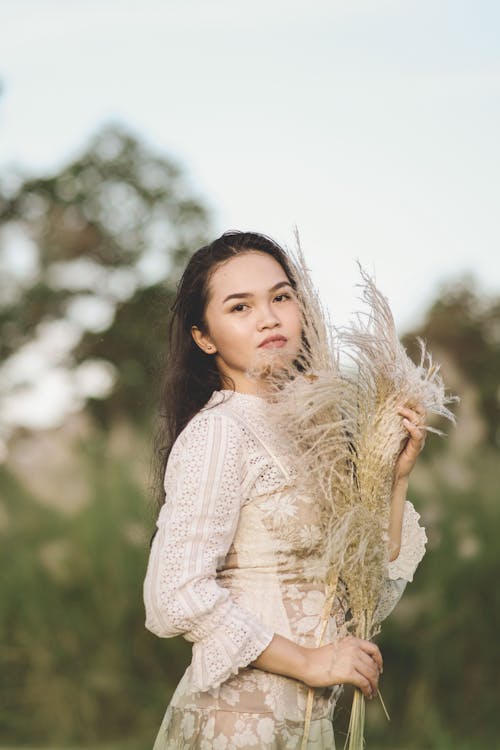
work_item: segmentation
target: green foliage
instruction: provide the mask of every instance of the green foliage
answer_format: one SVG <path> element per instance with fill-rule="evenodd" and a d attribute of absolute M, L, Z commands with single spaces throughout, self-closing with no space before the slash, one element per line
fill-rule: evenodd
<path fill-rule="evenodd" d="M 413 491 L 412 499 L 421 510 L 429 538 L 428 551 L 417 572 L 414 582 L 409 584 L 402 600 L 383 628 L 380 644 L 386 662 L 381 687 L 393 721 L 383 732 L 384 737 L 396 736 L 400 741 L 417 738 L 416 748 L 437 748 L 436 737 L 448 737 L 450 743 L 469 742 L 471 747 L 495 747 L 500 726 L 498 716 L 498 675 L 500 671 L 500 650 L 495 646 L 500 626 L 500 600 L 496 594 L 500 556 L 498 541 L 500 530 L 500 509 L 496 484 L 498 473 L 498 458 L 494 451 L 485 451 L 469 457 L 470 487 L 465 489 L 449 488 L 436 466 L 431 472 L 433 493 L 420 496 Z"/>
<path fill-rule="evenodd" d="M 3 675 L 0 690 L 0 733 L 5 742 L 46 744 L 86 743 L 139 734 L 152 739 L 173 690 L 187 662 L 189 649 L 182 639 L 163 641 L 145 631 L 142 598 L 142 584 L 153 526 L 152 514 L 146 509 L 143 494 L 131 476 L 127 462 L 109 455 L 104 438 L 97 436 L 90 445 L 82 446 L 82 466 L 92 491 L 92 501 L 75 515 L 63 514 L 39 505 L 5 469 L 0 473 L 0 487 L 5 520 L 0 548 L 1 568 L 9 573 L 0 578 L 0 668 Z"/>
<path fill-rule="evenodd" d="M 414 337 L 423 336 L 438 362 L 443 361 L 443 378 L 464 401 L 456 407 L 457 430 L 441 425 L 450 435 L 442 440 L 430 435 L 410 485 L 409 496 L 419 511 L 429 539 L 427 553 L 394 612 L 384 624 L 379 642 L 384 658 L 384 673 L 380 686 L 392 720 L 388 725 L 377 701 L 367 705 L 367 745 L 412 750 L 481 750 L 499 747 L 498 678 L 500 671 L 500 651 L 497 646 L 500 623 L 500 600 L 496 592 L 500 562 L 500 506 L 498 502 L 498 443 L 500 423 L 500 393 L 498 388 L 500 316 L 500 300 L 482 298 L 472 285 L 450 285 L 429 309 L 423 326 L 402 339 L 410 353 L 419 354 Z M 336 715 L 337 734 L 341 741 L 346 732 L 351 693 L 347 690 Z"/>
<path fill-rule="evenodd" d="M 108 427 L 124 413 L 140 427 L 147 428 L 153 413 L 158 407 L 168 332 L 167 324 L 174 293 L 164 285 L 157 285 L 138 289 L 130 299 L 122 303 L 116 314 L 112 325 L 102 333 L 86 333 L 75 348 L 73 355 L 77 362 L 84 362 L 89 359 L 95 358 L 112 362 L 118 375 L 111 394 L 105 399 L 88 399 L 87 407 L 102 428 Z"/>
<path fill-rule="evenodd" d="M 3 742 L 41 747 L 100 746 L 102 750 L 136 750 L 150 748 L 171 694 L 189 659 L 189 646 L 181 639 L 160 640 L 145 630 L 141 592 L 156 512 L 147 508 L 145 487 L 127 458 L 111 447 L 109 428 L 124 420 L 132 427 L 130 440 L 140 453 L 150 442 L 163 347 L 176 278 L 189 253 L 205 242 L 208 219 L 205 209 L 188 194 L 175 163 L 155 155 L 116 125 L 99 132 L 83 154 L 53 177 L 22 179 L 15 189 L 0 188 L 0 220 L 4 227 L 20 226 L 35 242 L 37 271 L 22 281 L 3 267 L 0 282 L 0 359 L 6 358 L 34 339 L 42 322 L 67 319 L 74 299 L 82 296 L 99 297 L 112 305 L 112 320 L 104 330 L 85 329 L 64 365 L 71 369 L 91 359 L 106 360 L 116 369 L 117 378 L 111 395 L 85 404 L 95 419 L 93 435 L 78 446 L 79 470 L 90 491 L 90 501 L 77 512 L 53 510 L 30 493 L 7 464 L 0 468 L 0 709 L 0 734 Z M 496 587 L 500 566 L 498 484 L 500 333 L 500 300 L 485 300 L 469 283 L 445 289 L 429 310 L 423 327 L 403 339 L 411 353 L 416 334 L 424 337 L 438 362 L 444 354 L 454 364 L 454 378 L 474 392 L 479 408 L 476 416 L 485 426 L 485 438 L 470 444 L 430 436 L 416 471 L 422 481 L 410 485 L 410 496 L 421 513 L 429 537 L 428 552 L 379 638 L 385 664 L 381 688 L 392 720 L 388 725 L 376 701 L 367 705 L 367 746 L 403 750 L 481 750 L 499 747 L 498 695 L 500 608 Z M 334 719 L 340 748 L 347 725 L 351 696 L 347 689 Z M 155 245 L 164 268 L 153 281 L 141 272 L 141 263 Z M 457 435 L 468 435 L 458 407 Z M 6 240 L 0 233 L 0 262 Z M 449 384 L 452 377 L 443 366 L 444 381 Z"/>
<path fill-rule="evenodd" d="M 159 640 L 144 629 L 142 588 L 155 512 L 147 507 L 129 462 L 110 450 L 105 432 L 98 432 L 80 446 L 80 468 L 91 489 L 91 501 L 76 514 L 64 514 L 43 506 L 4 468 L 0 473 L 2 512 L 0 559 L 5 574 L 0 580 L 0 669 L 6 677 L 0 684 L 1 734 L 5 741 L 54 747 L 109 742 L 115 750 L 139 747 L 150 747 L 171 694 L 189 658 L 189 647 L 180 639 Z M 412 750 L 478 750 L 495 747 L 499 723 L 496 702 L 500 655 L 496 646 L 500 620 L 500 603 L 495 593 L 499 560 L 500 509 L 497 500 L 497 455 L 486 448 L 465 459 L 468 481 L 462 489 L 445 481 L 439 461 L 424 466 L 432 491 L 411 491 L 411 498 L 422 513 L 429 539 L 428 551 L 397 609 L 386 622 L 379 642 L 386 662 L 381 688 L 392 719 L 388 725 L 376 701 L 367 705 L 367 746 Z M 351 695 L 348 689 L 334 721 L 340 747 Z M 429 438 L 430 451 L 439 438 Z M 144 448 L 137 434 L 137 452 Z"/>
<path fill-rule="evenodd" d="M 80 338 L 64 364 L 70 371 L 84 362 L 95 359 L 110 363 L 116 376 L 113 391 L 107 399 L 90 399 L 89 408 L 101 425 L 109 425 L 117 414 L 127 412 L 127 417 L 143 425 L 151 419 L 163 361 L 168 318 L 177 280 L 190 254 L 208 241 L 209 223 L 208 210 L 191 193 L 178 165 L 170 158 L 154 153 L 118 124 L 110 124 L 96 134 L 80 156 L 52 176 L 22 179 L 14 191 L 0 185 L 0 362 L 37 337 L 41 323 L 74 318 L 74 303 L 102 303 L 110 310 L 110 322 L 104 329 L 83 323 Z M 10 245 L 16 250 L 11 235 L 13 231 L 33 248 L 31 275 L 19 278 L 8 263 Z"/>
<path fill-rule="evenodd" d="M 481 415 L 485 422 L 487 433 L 487 442 L 494 448 L 500 448 L 500 395 L 498 374 L 500 370 L 500 299 L 487 297 L 476 288 L 472 278 L 461 282 L 448 283 L 442 290 L 427 312 L 424 323 L 419 330 L 410 333 L 402 338 L 410 353 L 417 354 L 415 335 L 419 335 L 429 342 L 440 353 L 445 353 L 452 358 L 456 366 L 468 382 L 476 387 L 480 405 Z"/>
<path fill-rule="evenodd" d="M 0 360 L 4 361 L 37 338 L 45 322 L 75 320 L 74 304 L 83 301 L 104 304 L 111 313 L 107 326 L 92 325 L 77 317 L 80 334 L 62 364 L 69 372 L 91 360 L 106 361 L 116 374 L 112 392 L 105 398 L 87 398 L 86 409 L 92 414 L 95 431 L 91 441 L 81 446 L 81 470 L 92 500 L 77 514 L 56 512 L 40 504 L 4 465 L 0 472 L 0 559 L 7 572 L 0 582 L 0 667 L 5 678 L 0 683 L 0 719 L 2 739 L 18 743 L 80 743 L 145 733 L 151 738 L 189 655 L 184 640 L 162 642 L 145 630 L 141 588 L 155 519 L 146 509 L 144 486 L 139 487 L 126 460 L 110 450 L 105 435 L 118 419 L 134 426 L 138 446 L 150 441 L 154 413 L 157 409 L 169 310 L 179 274 L 190 253 L 206 242 L 209 222 L 207 209 L 193 197 L 176 162 L 153 152 L 118 124 L 110 124 L 95 135 L 81 155 L 53 175 L 33 178 L 24 176 L 0 183 Z M 33 253 L 30 272 L 21 277 L 11 262 L 19 238 Z M 3 378 L 2 396 L 9 397 L 9 378 Z"/>

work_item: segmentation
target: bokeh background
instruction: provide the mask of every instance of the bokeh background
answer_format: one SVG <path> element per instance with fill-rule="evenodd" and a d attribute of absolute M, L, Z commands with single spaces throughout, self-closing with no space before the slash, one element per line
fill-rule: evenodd
<path fill-rule="evenodd" d="M 145 630 L 141 588 L 156 511 L 151 498 L 151 460 L 169 310 L 180 272 L 191 252 L 229 228 L 263 231 L 292 249 L 297 225 L 311 272 L 335 322 L 342 324 L 359 308 L 357 258 L 390 300 L 403 343 L 416 356 L 415 336 L 424 336 L 450 391 L 459 395 L 456 424 L 443 439 L 431 434 L 411 479 L 410 494 L 429 533 L 428 552 L 379 639 L 385 658 L 382 692 L 392 718 L 389 725 L 375 702 L 368 707 L 367 740 L 372 750 L 490 750 L 499 747 L 500 517 L 500 218 L 500 6 L 495 2 L 367 0 L 256 0 L 245 4 L 228 0 L 3 0 L 0 9 L 0 715 L 0 748 L 146 750 L 151 747 L 168 700 L 190 656 L 183 638 L 159 640 Z M 349 701 L 349 692 L 336 717 L 339 746 L 343 744 Z"/>

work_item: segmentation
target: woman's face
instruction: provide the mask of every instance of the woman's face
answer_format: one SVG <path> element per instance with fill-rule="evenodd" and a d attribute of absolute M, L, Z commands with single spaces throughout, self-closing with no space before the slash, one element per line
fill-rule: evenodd
<path fill-rule="evenodd" d="M 214 356 L 225 386 L 229 384 L 228 377 L 234 381 L 236 390 L 245 393 L 257 393 L 263 388 L 258 380 L 250 376 L 249 371 L 258 371 L 273 362 L 282 361 L 291 362 L 298 352 L 301 341 L 301 327 L 299 306 L 293 289 L 282 266 L 270 255 L 257 251 L 249 251 L 236 256 L 218 266 L 210 278 L 208 301 L 205 313 L 207 329 L 203 332 L 194 325 L 192 331 L 193 339 L 206 353 Z"/>

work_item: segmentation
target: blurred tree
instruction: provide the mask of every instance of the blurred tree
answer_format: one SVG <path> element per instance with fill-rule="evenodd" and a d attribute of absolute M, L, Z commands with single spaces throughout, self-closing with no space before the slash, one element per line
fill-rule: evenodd
<path fill-rule="evenodd" d="M 417 356 L 416 336 L 420 336 L 428 342 L 430 349 L 435 351 L 438 359 L 441 351 L 451 358 L 466 380 L 477 389 L 480 414 L 486 425 L 487 442 L 492 448 L 500 447 L 500 383 L 498 374 L 500 370 L 500 299 L 487 297 L 478 291 L 477 286 L 472 278 L 466 278 L 462 281 L 450 283 L 444 286 L 427 313 L 422 326 L 403 337 L 403 342 L 411 355 Z"/>
<path fill-rule="evenodd" d="M 499 724 L 497 690 L 500 655 L 496 642 L 500 616 L 500 599 L 495 595 L 497 574 L 500 564 L 500 507 L 498 503 L 498 462 L 500 395 L 498 374 L 500 367 L 500 299 L 481 294 L 472 278 L 446 284 L 428 310 L 422 326 L 406 334 L 402 340 L 410 355 L 418 356 L 417 336 L 424 338 L 436 361 L 441 363 L 444 381 L 462 400 L 455 408 L 457 428 L 442 427 L 450 435 L 443 440 L 430 435 L 411 481 L 409 495 L 422 516 L 429 540 L 426 554 L 402 600 L 383 628 L 380 642 L 386 665 L 382 689 L 392 717 L 390 730 L 379 715 L 374 717 L 372 737 L 385 743 L 387 738 L 408 750 L 498 747 Z M 471 429 L 475 419 L 479 419 L 484 429 Z"/>
<path fill-rule="evenodd" d="M 53 176 L 33 179 L 9 176 L 0 187 L 0 360 L 4 360 L 35 339 L 47 322 L 65 320 L 79 327 L 80 335 L 64 363 L 71 371 L 90 359 L 107 362 L 115 377 L 112 393 L 105 399 L 89 399 L 92 411 L 102 424 L 107 424 L 117 412 L 126 412 L 128 417 L 139 422 L 147 421 L 151 413 L 153 386 L 160 365 L 158 350 L 164 339 L 169 309 L 177 278 L 189 255 L 207 240 L 209 224 L 207 209 L 189 194 L 178 166 L 170 159 L 154 154 L 120 125 L 112 124 L 105 127 L 92 138 L 84 153 Z"/>
<path fill-rule="evenodd" d="M 77 449 L 80 469 L 88 481 L 91 498 L 77 513 L 67 514 L 43 506 L 5 466 L 0 466 L 0 565 L 9 573 L 0 577 L 0 743 L 51 748 L 142 736 L 141 747 L 150 747 L 171 693 L 189 658 L 189 645 L 182 639 L 160 639 L 145 631 L 142 585 L 148 555 L 149 517 L 141 484 L 137 482 L 128 460 L 114 456 L 107 433 L 97 430 L 92 441 L 83 440 Z"/>
<path fill-rule="evenodd" d="M 150 747 L 171 693 L 190 655 L 183 639 L 158 639 L 145 631 L 141 591 L 152 521 L 130 453 L 142 453 L 148 433 L 169 310 L 177 276 L 189 253 L 207 241 L 208 212 L 188 195 L 175 164 L 152 154 L 119 126 L 109 126 L 95 136 L 85 153 L 55 176 L 36 180 L 10 176 L 0 186 L 0 359 L 7 359 L 35 339 L 48 321 L 70 321 L 79 331 L 64 363 L 73 373 L 92 359 L 108 363 L 116 378 L 109 396 L 86 401 L 99 426 L 116 426 L 122 416 L 131 421 L 133 431 L 125 431 L 127 448 L 113 444 L 114 429 L 96 430 L 74 447 L 79 461 L 74 470 L 84 476 L 91 499 L 71 514 L 43 506 L 9 466 L 0 467 L 0 561 L 9 574 L 0 578 L 0 714 L 4 742 L 54 745 L 141 736 L 141 747 Z M 412 481 L 411 496 L 423 517 L 429 536 L 428 552 L 400 604 L 382 631 L 381 645 L 386 664 L 382 689 L 392 717 L 391 725 L 369 716 L 368 736 L 386 747 L 468 750 L 496 746 L 499 725 L 495 691 L 500 662 L 496 642 L 500 613 L 495 581 L 500 564 L 497 478 L 499 429 L 500 299 L 485 300 L 469 281 L 444 288 L 427 313 L 423 326 L 403 337 L 409 352 L 418 354 L 414 338 L 420 334 L 442 366 L 445 383 L 461 396 L 466 385 L 478 396 L 474 401 L 487 428 L 466 453 L 457 454 L 452 435 L 469 431 L 462 414 L 465 398 L 457 407 L 458 426 L 445 441 L 431 435 Z M 60 481 L 53 491 L 64 494 Z M 337 727 L 345 717 L 337 711 Z"/>
<path fill-rule="evenodd" d="M 131 462 L 129 455 L 142 456 L 151 431 L 151 413 L 156 404 L 169 313 L 177 279 L 190 253 L 209 240 L 209 211 L 191 195 L 174 160 L 154 154 L 120 125 L 110 124 L 95 135 L 81 155 L 52 176 L 35 179 L 11 172 L 0 181 L 0 362 L 0 395 L 6 398 L 29 381 L 29 373 L 21 383 L 10 378 L 9 360 L 50 334 L 52 350 L 58 351 L 56 365 L 64 367 L 78 381 L 86 364 L 94 362 L 113 373 L 113 389 L 100 399 L 83 390 L 78 405 L 94 415 L 92 434 L 86 432 L 80 443 L 68 432 L 75 456 L 74 470 L 84 478 L 88 499 L 82 507 L 73 505 L 74 483 L 52 476 L 53 493 L 64 497 L 58 509 L 46 508 L 37 492 L 41 471 L 51 472 L 39 463 L 40 450 L 29 453 L 20 431 L 20 451 L 30 455 L 19 471 L 11 450 L 6 467 L 0 467 L 0 530 L 2 563 L 17 560 L 9 576 L 2 577 L 0 604 L 0 667 L 4 678 L 1 689 L 0 730 L 3 741 L 45 743 L 92 741 L 143 730 L 150 736 L 160 720 L 169 693 L 186 664 L 188 648 L 183 642 L 166 643 L 145 632 L 142 591 L 152 519 L 144 494 L 140 459 Z M 114 436 L 124 434 L 128 446 L 118 458 Z M 131 423 L 132 429 L 119 432 L 122 419 Z"/>

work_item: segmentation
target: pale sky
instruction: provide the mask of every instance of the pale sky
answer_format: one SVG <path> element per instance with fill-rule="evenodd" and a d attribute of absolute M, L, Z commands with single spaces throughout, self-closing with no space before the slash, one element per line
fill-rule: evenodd
<path fill-rule="evenodd" d="M 412 327 L 435 295 L 440 281 L 472 272 L 486 293 L 500 294 L 500 4 L 496 2 L 360 0 L 165 0 L 2 0 L 0 7 L 0 169 L 13 164 L 32 174 L 46 174 L 60 168 L 84 148 L 89 137 L 111 119 L 120 121 L 151 146 L 182 165 L 192 190 L 213 212 L 214 236 L 233 228 L 261 231 L 293 247 L 293 228 L 297 224 L 311 271 L 335 321 L 342 325 L 357 308 L 358 258 L 390 301 L 400 332 Z"/>

